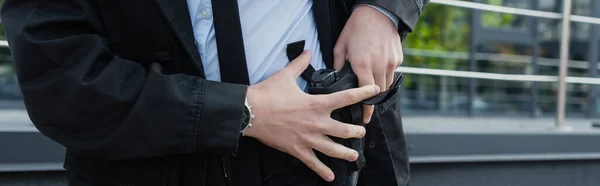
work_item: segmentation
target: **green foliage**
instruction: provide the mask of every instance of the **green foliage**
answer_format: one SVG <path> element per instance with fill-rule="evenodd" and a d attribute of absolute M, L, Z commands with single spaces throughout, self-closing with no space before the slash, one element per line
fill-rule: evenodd
<path fill-rule="evenodd" d="M 404 48 L 433 50 L 441 52 L 443 56 L 447 51 L 457 52 L 467 52 L 469 49 L 471 26 L 470 22 L 472 13 L 471 9 L 459 8 L 451 6 L 429 3 L 426 7 L 412 33 L 408 35 L 404 44 Z M 460 59 L 437 58 L 412 55 L 406 55 L 403 66 L 423 67 L 441 69 L 455 69 Z M 514 16 L 507 14 L 501 14 L 490 12 L 482 12 L 482 25 L 486 27 L 506 27 L 512 23 Z M 502 5 L 502 0 L 488 0 L 487 4 L 498 5 Z M 411 86 L 410 76 L 408 76 L 405 82 L 405 86 Z"/>
<path fill-rule="evenodd" d="M 514 18 L 514 15 L 493 12 L 489 12 L 485 11 L 487 12 L 482 12 L 482 25 L 485 27 L 500 28 L 504 28 L 512 22 Z M 502 6 L 502 0 L 488 0 L 488 4 L 493 5 Z"/>
<path fill-rule="evenodd" d="M 469 50 L 470 28 L 469 21 L 471 13 L 467 10 L 444 5 L 429 3 L 422 15 L 418 23 L 415 27 L 412 33 L 408 35 L 404 44 L 406 48 L 434 50 L 443 52 L 450 51 L 461 51 L 465 52 Z M 405 55 L 404 66 L 426 67 L 431 68 L 454 69 L 457 62 L 457 60 L 438 58 L 425 57 L 413 55 Z M 409 87 L 412 83 L 411 76 L 407 76 L 405 82 L 405 86 Z"/>

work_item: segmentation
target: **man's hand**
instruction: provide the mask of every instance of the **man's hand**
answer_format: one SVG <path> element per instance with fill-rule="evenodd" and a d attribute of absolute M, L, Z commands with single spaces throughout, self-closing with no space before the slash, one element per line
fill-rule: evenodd
<path fill-rule="evenodd" d="M 392 21 L 386 15 L 375 9 L 365 5 L 357 7 L 352 14 L 345 26 L 338 40 L 334 49 L 334 67 L 339 70 L 344 66 L 346 60 L 350 62 L 354 73 L 358 76 L 359 82 L 359 86 L 371 85 L 375 84 L 381 88 L 381 91 L 385 91 L 391 86 L 394 76 L 394 70 L 402 63 L 403 59 L 401 40 L 396 27 Z M 374 110 L 373 106 L 368 106 L 364 105 L 363 114 L 364 123 L 369 123 Z"/>
<path fill-rule="evenodd" d="M 302 91 L 296 83 L 297 79 L 310 62 L 311 55 L 307 50 L 289 65 L 264 81 L 249 88 L 247 94 L 248 103 L 256 117 L 252 121 L 252 127 L 246 130 L 246 135 L 258 139 L 263 143 L 297 158 L 327 181 L 332 181 L 334 177 L 332 170 L 323 164 L 314 154 L 313 149 L 317 150 L 331 157 L 352 161 L 356 161 L 358 154 L 355 150 L 346 147 L 332 141 L 327 135 L 343 138 L 362 138 L 366 132 L 365 128 L 361 126 L 342 123 L 330 118 L 331 111 L 345 106 L 354 104 L 378 94 L 380 89 L 376 86 L 366 86 L 326 95 L 309 95 Z"/>

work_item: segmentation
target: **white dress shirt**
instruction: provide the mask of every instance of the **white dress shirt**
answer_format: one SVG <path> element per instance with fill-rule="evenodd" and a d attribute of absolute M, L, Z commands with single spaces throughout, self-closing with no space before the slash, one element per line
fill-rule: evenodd
<path fill-rule="evenodd" d="M 316 25 L 312 11 L 312 0 L 238 0 L 239 11 L 250 83 L 255 84 L 269 77 L 289 63 L 286 52 L 286 47 L 288 43 L 305 40 L 305 49 L 310 50 L 312 54 L 311 64 L 316 70 L 326 68 L 321 54 Z M 187 0 L 191 20 L 194 32 L 195 39 L 197 43 L 207 80 L 220 81 L 220 71 L 219 67 L 211 0 Z M 385 14 L 398 24 L 398 18 L 389 12 L 378 7 L 374 7 Z M 306 82 L 299 77 L 298 81 L 299 87 L 306 87 Z"/>

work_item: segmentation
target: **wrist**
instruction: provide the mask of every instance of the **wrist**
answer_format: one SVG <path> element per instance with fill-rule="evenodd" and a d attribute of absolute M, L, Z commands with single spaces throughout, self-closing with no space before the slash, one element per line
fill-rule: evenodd
<path fill-rule="evenodd" d="M 378 9 L 377 6 L 362 4 L 361 5 L 357 5 L 354 9 L 352 15 L 354 16 L 363 17 L 362 21 L 369 21 L 369 23 L 363 23 L 366 24 L 371 24 L 374 22 L 380 24 L 384 24 L 389 25 L 389 28 L 393 29 L 396 33 L 398 30 L 398 21 L 393 18 L 397 18 L 392 14 L 386 14 L 385 9 Z M 369 19 L 364 19 L 364 18 L 368 18 Z"/>
<path fill-rule="evenodd" d="M 386 9 L 382 7 L 377 5 L 365 4 L 360 4 L 355 7 L 355 8 L 362 7 L 367 8 L 365 7 L 371 8 L 376 10 L 387 17 L 388 17 L 389 20 L 392 21 L 393 25 L 397 28 L 399 27 L 399 23 L 400 21 L 398 16 Z"/>

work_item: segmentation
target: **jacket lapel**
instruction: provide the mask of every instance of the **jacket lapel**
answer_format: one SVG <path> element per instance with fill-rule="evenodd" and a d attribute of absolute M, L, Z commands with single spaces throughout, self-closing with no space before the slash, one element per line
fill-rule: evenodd
<path fill-rule="evenodd" d="M 199 68 L 201 72 L 201 76 L 205 78 L 203 67 L 198 49 L 196 44 L 188 8 L 186 0 L 156 0 L 157 4 L 161 10 L 164 17 L 168 20 L 169 24 L 174 31 L 190 57 Z"/>

